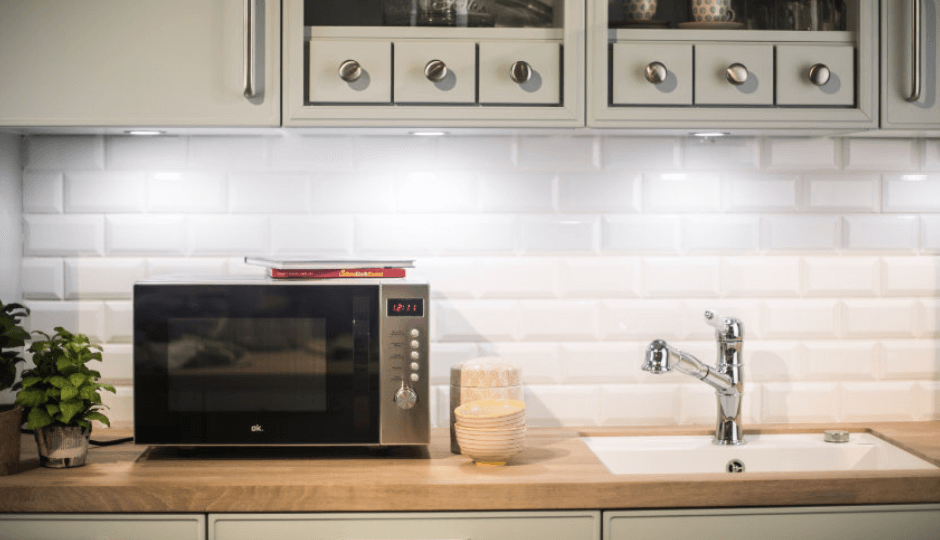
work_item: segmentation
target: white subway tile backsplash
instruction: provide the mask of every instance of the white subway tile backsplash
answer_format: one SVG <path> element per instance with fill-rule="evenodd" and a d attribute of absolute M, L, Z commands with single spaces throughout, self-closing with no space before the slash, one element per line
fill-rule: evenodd
<path fill-rule="evenodd" d="M 272 214 L 309 212 L 311 203 L 309 180 L 304 174 L 287 174 L 252 173 L 248 174 L 234 174 L 229 177 L 228 188 L 229 211 L 235 213 L 267 213 Z"/>
<path fill-rule="evenodd" d="M 642 289 L 644 297 L 661 298 L 716 297 L 719 293 L 719 258 L 712 257 L 651 258 L 643 259 L 642 266 Z"/>
<path fill-rule="evenodd" d="M 330 256 L 342 257 L 353 254 L 354 234 L 353 217 L 338 215 L 313 216 L 309 215 L 275 215 L 270 218 L 271 228 L 271 253 L 280 256 L 294 256 L 301 257 L 316 254 L 321 257 Z"/>
<path fill-rule="evenodd" d="M 394 170 L 415 171 L 432 170 L 436 143 L 433 137 L 397 137 L 365 136 L 355 138 L 353 142 L 353 156 L 352 161 L 358 170 L 369 171 L 385 171 Z"/>
<path fill-rule="evenodd" d="M 923 162 L 923 170 L 930 171 L 935 171 L 940 170 L 940 138 L 935 138 L 933 139 L 926 139 L 922 141 Z"/>
<path fill-rule="evenodd" d="M 934 298 L 923 298 L 918 301 L 919 305 L 919 314 L 921 318 L 921 335 L 924 337 L 940 337 L 940 299 Z"/>
<path fill-rule="evenodd" d="M 790 251 L 814 251 L 837 250 L 841 247 L 841 239 L 842 223 L 840 217 L 836 216 L 769 215 L 761 217 L 761 244 L 763 248 L 771 250 Z"/>
<path fill-rule="evenodd" d="M 667 213 L 676 212 L 718 212 L 721 208 L 721 180 L 717 173 L 713 174 L 705 173 L 663 173 L 645 175 L 642 181 L 643 202 L 642 207 L 645 212 Z"/>
<path fill-rule="evenodd" d="M 613 384 L 633 383 L 639 381 L 642 373 L 640 369 L 646 344 L 641 342 L 587 343 L 568 342 L 560 345 L 561 382 L 568 384 L 600 383 Z"/>
<path fill-rule="evenodd" d="M 132 386 L 115 386 L 116 393 L 106 392 L 101 392 L 102 402 L 106 408 L 103 413 L 109 419 L 111 428 L 128 429 L 132 427 L 134 415 L 133 390 Z M 95 421 L 94 424 L 103 427 Z"/>
<path fill-rule="evenodd" d="M 30 316 L 24 320 L 24 327 L 31 332 L 40 331 L 52 336 L 56 327 L 62 327 L 70 332 L 85 334 L 92 343 L 101 343 L 106 340 L 104 303 L 100 301 L 29 301 L 24 304 L 31 310 Z"/>
<path fill-rule="evenodd" d="M 911 139 L 845 139 L 846 169 L 851 170 L 884 170 L 888 171 L 903 170 L 916 170 L 918 166 L 917 144 Z"/>
<path fill-rule="evenodd" d="M 106 340 L 110 343 L 133 343 L 133 302 L 129 301 L 111 301 L 105 302 L 106 330 Z"/>
<path fill-rule="evenodd" d="M 817 137 L 813 138 L 799 137 L 801 138 L 768 138 L 763 141 L 763 161 L 764 167 L 774 170 L 834 170 L 841 168 L 842 156 L 842 145 L 839 139 Z"/>
<path fill-rule="evenodd" d="M 477 343 L 448 343 L 432 342 L 430 346 L 429 363 L 429 380 L 431 384 L 450 385 L 450 372 L 451 366 L 460 364 L 461 362 L 482 356 Z"/>
<path fill-rule="evenodd" d="M 919 382 L 914 385 L 918 390 L 919 412 L 918 419 L 925 420 L 936 420 L 940 419 L 940 382 Z"/>
<path fill-rule="evenodd" d="M 899 175 L 884 175 L 884 212 L 937 212 L 940 199 L 940 175 L 910 174 L 903 174 Z"/>
<path fill-rule="evenodd" d="M 842 301 L 843 307 L 842 320 L 844 335 L 851 337 L 913 337 L 920 334 L 920 307 L 917 301 L 913 299 L 857 299 Z"/>
<path fill-rule="evenodd" d="M 761 420 L 768 423 L 829 422 L 839 420 L 841 415 L 841 391 L 837 383 L 819 382 L 776 383 L 761 384 Z"/>
<path fill-rule="evenodd" d="M 254 255 L 266 253 L 269 245 L 269 218 L 265 216 L 190 216 L 187 221 L 188 254 L 200 254 L 204 253 L 213 255 L 230 254 L 235 256 L 244 255 Z"/>
<path fill-rule="evenodd" d="M 566 386 L 530 385 L 525 387 L 526 419 L 527 425 L 533 427 L 588 426 L 597 425 L 600 407 L 600 389 L 596 386 Z"/>
<path fill-rule="evenodd" d="M 914 340 L 884 340 L 880 342 L 880 377 L 886 379 L 903 380 L 926 379 L 940 379 L 940 341 L 929 339 L 918 339 Z"/>
<path fill-rule="evenodd" d="M 619 257 L 589 257 L 569 258 L 559 260 L 558 283 L 558 292 L 561 297 L 568 298 L 619 298 L 639 296 L 640 286 L 640 259 Z"/>
<path fill-rule="evenodd" d="M 871 380 L 877 377 L 878 342 L 866 340 L 818 341 L 812 340 L 805 342 L 807 374 L 808 379 L 813 381 L 830 380 Z"/>
<path fill-rule="evenodd" d="M 600 326 L 603 340 L 636 340 L 682 338 L 682 327 L 676 314 L 681 313 L 682 305 L 680 301 L 666 300 L 611 300 L 602 302 L 600 310 Z"/>
<path fill-rule="evenodd" d="M 401 212 L 470 212 L 476 209 L 477 182 L 473 174 L 458 172 L 439 173 L 429 172 L 414 172 L 402 174 L 399 179 L 396 192 L 397 209 Z"/>
<path fill-rule="evenodd" d="M 672 170 L 681 168 L 681 139 L 673 137 L 625 137 L 609 136 L 603 138 L 601 142 L 602 160 L 604 169 L 659 170 Z"/>
<path fill-rule="evenodd" d="M 828 297 L 861 296 L 867 297 L 878 295 L 880 291 L 880 269 L 879 260 L 874 257 L 808 257 L 803 260 L 804 287 L 807 296 Z"/>
<path fill-rule="evenodd" d="M 282 130 L 279 137 L 267 137 L 270 152 L 272 169 L 284 171 L 296 171 L 347 170 L 353 161 L 352 149 L 353 145 L 353 138 L 333 135 L 329 136 L 309 136 L 297 134 L 289 130 Z"/>
<path fill-rule="evenodd" d="M 315 175 L 311 183 L 312 199 L 311 210 L 316 213 L 348 213 L 391 212 L 395 210 L 396 193 L 394 176 L 390 174 L 378 173 L 370 175 L 353 175 L 323 174 Z"/>
<path fill-rule="evenodd" d="M 189 138 L 180 136 L 139 137 L 122 135 L 105 137 L 106 167 L 113 170 L 123 169 L 132 170 L 179 170 L 186 166 L 188 150 Z"/>
<path fill-rule="evenodd" d="M 719 170 L 742 169 L 757 169 L 760 164 L 760 146 L 758 138 L 738 137 L 704 138 L 687 137 L 682 140 L 685 169 L 715 169 Z"/>
<path fill-rule="evenodd" d="M 519 308 L 517 302 L 512 300 L 449 300 L 435 302 L 437 338 L 442 341 L 478 342 L 493 341 L 514 341 L 518 333 Z"/>
<path fill-rule="evenodd" d="M 107 171 L 103 172 L 70 172 L 65 174 L 64 183 L 64 210 L 69 213 L 112 212 L 143 212 L 145 208 L 145 177 L 143 173 L 119 171 L 119 172 Z"/>
<path fill-rule="evenodd" d="M 934 215 L 923 215 L 921 218 L 921 247 L 924 252 L 931 253 L 940 253 L 940 215 L 932 214 Z"/>
<path fill-rule="evenodd" d="M 871 216 L 851 215 L 844 217 L 844 240 L 846 248 L 852 250 L 877 251 L 895 251 L 912 252 L 917 249 L 919 241 L 919 224 L 917 216 L 901 215 L 894 216 L 890 215 Z"/>
<path fill-rule="evenodd" d="M 620 172 L 609 172 L 607 173 L 570 173 L 560 175 L 558 179 L 558 207 L 561 212 L 624 213 L 631 213 L 640 211 L 640 175 Z"/>
<path fill-rule="evenodd" d="M 683 219 L 683 243 L 686 250 L 695 253 L 745 253 L 756 252 L 760 246 L 760 235 L 761 227 L 759 218 L 755 216 L 723 216 L 719 215 L 711 216 L 688 216 Z"/>
<path fill-rule="evenodd" d="M 836 300 L 815 300 L 776 299 L 762 301 L 761 326 L 765 338 L 782 339 L 830 338 L 839 337 L 840 303 Z"/>
<path fill-rule="evenodd" d="M 53 136 L 32 136 L 27 139 L 25 161 L 25 169 L 29 170 L 50 169 L 80 169 L 99 170 L 104 167 L 104 146 L 102 137 L 81 135 L 71 136 Z"/>
<path fill-rule="evenodd" d="M 517 221 L 516 217 L 507 215 L 464 216 L 459 215 L 439 217 L 435 222 L 438 229 L 438 236 L 440 243 L 440 248 L 444 254 L 461 254 L 470 253 L 498 255 L 511 253 L 516 250 L 516 235 Z"/>
<path fill-rule="evenodd" d="M 158 172 L 149 175 L 147 179 L 147 209 L 151 212 L 197 213 L 219 213 L 227 211 L 227 187 L 224 176 L 213 172 Z"/>
<path fill-rule="evenodd" d="M 680 404 L 679 386 L 637 385 L 616 385 L 608 384 L 600 386 L 600 424 L 606 426 L 629 425 L 671 425 L 675 423 Z M 712 409 L 712 423 L 714 420 L 714 410 Z"/>
<path fill-rule="evenodd" d="M 878 383 L 864 382 L 848 382 L 842 384 L 842 421 L 854 422 L 867 421 L 883 421 L 914 420 L 919 416 L 918 397 L 914 382 L 882 382 Z"/>
<path fill-rule="evenodd" d="M 186 218 L 180 216 L 153 214 L 141 214 L 121 215 L 109 215 L 104 219 L 107 235 L 107 252 L 112 255 L 182 255 L 186 250 Z"/>
<path fill-rule="evenodd" d="M 212 275 L 221 276 L 226 274 L 227 264 L 227 260 L 223 258 L 151 258 L 147 260 L 148 266 L 148 277 L 174 275 Z"/>
<path fill-rule="evenodd" d="M 497 136 L 490 137 L 484 136 L 462 136 L 458 137 L 441 137 L 437 139 L 437 163 L 439 169 L 452 170 L 484 169 L 499 170 L 511 169 L 514 165 L 513 158 L 515 146 L 511 139 Z"/>
<path fill-rule="evenodd" d="M 439 230 L 442 226 L 438 221 L 437 216 L 425 215 L 409 216 L 401 215 L 385 216 L 355 215 L 354 246 L 357 255 L 375 255 L 401 257 L 410 257 L 429 254 L 439 249 Z"/>
<path fill-rule="evenodd" d="M 623 253 L 676 253 L 679 249 L 679 242 L 682 223 L 681 218 L 670 216 L 604 216 L 602 223 L 602 238 L 601 243 L 603 251 Z"/>
<path fill-rule="evenodd" d="M 522 173 L 514 171 L 494 170 L 496 171 L 483 171 L 477 174 L 479 185 L 478 200 L 479 210 L 486 212 L 551 212 L 555 210 L 553 193 L 555 175 L 550 173 Z"/>
<path fill-rule="evenodd" d="M 800 208 L 801 183 L 798 176 L 781 174 L 772 175 L 744 174 L 738 173 L 726 177 L 723 183 L 722 192 L 723 201 L 722 208 L 728 212 L 797 212 Z"/>
<path fill-rule="evenodd" d="M 791 340 L 783 341 L 756 341 L 748 340 L 746 352 L 746 363 L 747 379 L 756 382 L 784 382 L 797 381 L 806 379 L 807 368 L 806 363 L 806 349 L 800 342 Z M 750 330 L 745 323 L 745 331 Z"/>
<path fill-rule="evenodd" d="M 488 258 L 478 261 L 475 266 L 477 291 L 481 298 L 550 298 L 555 296 L 555 281 L 556 265 L 554 259 L 532 258 Z"/>
<path fill-rule="evenodd" d="M 885 296 L 935 296 L 940 295 L 940 258 L 927 256 L 923 257 L 882 257 L 882 285 Z"/>
<path fill-rule="evenodd" d="M 87 365 L 92 369 L 100 372 L 103 380 L 110 381 L 131 381 L 133 378 L 133 345 L 129 344 L 116 344 L 108 343 L 102 345 L 102 358 L 101 362 L 93 361 Z"/>
<path fill-rule="evenodd" d="M 828 212 L 878 212 L 881 207 L 881 193 L 880 178 L 876 175 L 864 175 L 840 176 L 829 175 L 825 176 L 807 176 L 805 180 L 807 187 L 807 205 L 809 210 Z"/>
<path fill-rule="evenodd" d="M 64 264 L 61 258 L 24 258 L 22 262 L 21 285 L 24 299 L 45 300 L 64 300 Z"/>
<path fill-rule="evenodd" d="M 89 256 L 103 255 L 105 240 L 104 218 L 99 215 L 37 215 L 24 215 L 24 233 L 25 237 L 24 254 L 28 256 Z"/>
<path fill-rule="evenodd" d="M 103 258 L 83 259 L 65 259 L 65 299 L 70 300 L 93 299 L 128 299 L 132 297 L 133 287 L 134 282 L 146 276 L 146 262 L 142 259 L 125 259 Z"/>
<path fill-rule="evenodd" d="M 60 213 L 64 211 L 64 184 L 62 172 L 36 172 L 26 171 L 23 175 L 23 213 Z"/>
<path fill-rule="evenodd" d="M 486 342 L 479 345 L 481 356 L 498 357 L 517 366 L 520 370 L 523 385 L 556 383 L 560 382 L 560 371 L 559 352 L 557 344 L 551 343 L 523 343 L 501 342 Z"/>
<path fill-rule="evenodd" d="M 746 298 L 761 297 L 795 297 L 800 295 L 801 287 L 800 259 L 793 257 L 725 257 L 721 259 L 720 274 L 721 292 L 723 296 Z"/>
<path fill-rule="evenodd" d="M 189 138 L 188 159 L 188 167 L 199 169 L 230 171 L 260 170 L 268 167 L 267 138 L 259 136 L 194 136 Z"/>
<path fill-rule="evenodd" d="M 556 215 L 543 215 L 529 216 L 523 215 L 518 218 L 519 226 L 519 249 L 525 253 L 558 253 L 574 255 L 581 253 L 591 253 L 597 251 L 600 241 L 601 222 L 600 218 L 591 216 L 587 217 L 579 215 L 566 216 Z"/>
<path fill-rule="evenodd" d="M 599 168 L 599 159 L 596 141 L 594 137 L 566 136 L 531 136 L 518 139 L 518 166 L 524 169 L 543 170 L 587 171 Z"/>
<path fill-rule="evenodd" d="M 544 300 L 538 301 L 529 300 L 520 302 L 519 313 L 519 338 L 528 341 L 592 341 L 598 338 L 599 305 L 596 301 L 582 300 Z"/>
<path fill-rule="evenodd" d="M 415 260 L 415 271 L 426 278 L 431 285 L 430 291 L 432 298 L 474 298 L 477 293 L 477 281 L 479 274 L 476 268 L 476 261 L 472 258 L 435 258 L 428 257 Z"/>

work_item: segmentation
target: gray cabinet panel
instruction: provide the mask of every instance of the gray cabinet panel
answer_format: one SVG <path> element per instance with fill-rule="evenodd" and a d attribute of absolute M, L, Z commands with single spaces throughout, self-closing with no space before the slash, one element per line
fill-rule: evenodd
<path fill-rule="evenodd" d="M 882 15 L 882 40 L 881 44 L 882 66 L 881 98 L 882 108 L 882 127 L 894 129 L 940 129 L 940 77 L 938 73 L 940 58 L 940 42 L 937 37 L 940 26 L 940 0 L 883 0 L 881 5 Z M 916 32 L 912 14 L 915 1 L 921 5 L 920 33 Z M 907 101 L 915 91 L 914 69 L 920 70 L 919 85 L 920 98 L 914 101 Z M 915 67 L 915 40 L 920 53 Z"/>
<path fill-rule="evenodd" d="M 35 514 L 13 515 L 0 515 L 0 540 L 130 540 L 205 540 L 206 519 L 204 514 L 159 515 L 95 515 L 73 514 Z"/>

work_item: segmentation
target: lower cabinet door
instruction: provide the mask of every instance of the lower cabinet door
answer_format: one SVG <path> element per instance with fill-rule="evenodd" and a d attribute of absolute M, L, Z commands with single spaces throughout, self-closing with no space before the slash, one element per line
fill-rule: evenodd
<path fill-rule="evenodd" d="M 204 514 L 155 515 L 75 514 L 0 514 L 0 540 L 159 540 L 204 540 L 206 532 L 206 519 Z"/>
<path fill-rule="evenodd" d="M 699 540 L 832 540 L 836 539 L 869 540 L 903 539 L 908 540 L 936 540 L 940 531 L 940 505 L 923 505 L 864 506 L 846 507 L 738 508 L 699 510 L 623 511 L 604 512 L 603 540 L 654 540 L 688 538 Z"/>
<path fill-rule="evenodd" d="M 560 512 L 518 512 L 363 514 L 253 514 L 209 515 L 209 540 L 256 540 L 302 538 L 306 540 L 573 540 L 600 540 L 600 512 L 582 511 Z"/>

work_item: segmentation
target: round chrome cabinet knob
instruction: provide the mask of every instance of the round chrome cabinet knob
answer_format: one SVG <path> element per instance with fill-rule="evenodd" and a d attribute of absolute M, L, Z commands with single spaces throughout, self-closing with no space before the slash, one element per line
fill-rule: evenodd
<path fill-rule="evenodd" d="M 411 388 L 403 387 L 396 392 L 394 397 L 394 401 L 399 408 L 403 410 L 408 410 L 413 408 L 417 401 L 417 394 Z"/>
<path fill-rule="evenodd" d="M 348 82 L 354 82 L 362 76 L 363 71 L 359 63 L 354 60 L 347 60 L 342 62 L 339 68 L 339 75 L 342 80 Z"/>
<path fill-rule="evenodd" d="M 510 68 L 510 76 L 512 80 L 518 84 L 523 84 L 531 80 L 532 74 L 532 68 L 526 61 L 515 61 Z"/>
<path fill-rule="evenodd" d="M 733 63 L 726 69 L 726 79 L 732 84 L 736 86 L 740 86 L 746 83 L 748 78 L 748 70 L 743 64 L 737 63 Z"/>
<path fill-rule="evenodd" d="M 819 63 L 812 65 L 808 74 L 810 82 L 816 86 L 821 87 L 827 84 L 831 77 L 831 71 L 826 65 Z"/>
<path fill-rule="evenodd" d="M 658 61 L 654 61 L 647 65 L 645 69 L 645 76 L 646 80 L 653 84 L 660 84 L 664 82 L 668 76 L 668 71 L 665 65 Z"/>
<path fill-rule="evenodd" d="M 437 60 L 432 60 L 426 64 L 424 72 L 427 79 L 433 82 L 439 82 L 444 80 L 447 76 L 449 72 L 447 67 L 443 61 Z"/>

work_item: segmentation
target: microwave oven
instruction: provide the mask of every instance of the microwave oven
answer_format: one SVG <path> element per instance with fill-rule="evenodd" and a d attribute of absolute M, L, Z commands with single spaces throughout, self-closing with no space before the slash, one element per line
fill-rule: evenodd
<path fill-rule="evenodd" d="M 206 279 L 154 279 L 135 283 L 133 297 L 134 435 L 136 444 L 177 446 L 330 445 L 427 445 L 429 441 L 429 288 L 426 282 L 410 279 L 365 278 L 324 280 L 276 280 L 266 277 L 230 277 Z"/>

